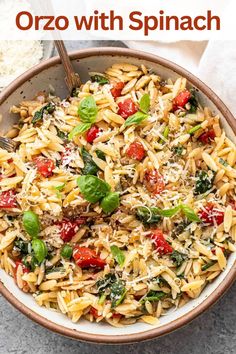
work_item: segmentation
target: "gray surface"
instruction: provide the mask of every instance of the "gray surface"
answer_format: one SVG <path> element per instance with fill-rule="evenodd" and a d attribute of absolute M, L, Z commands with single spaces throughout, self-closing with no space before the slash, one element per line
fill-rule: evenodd
<path fill-rule="evenodd" d="M 0 296 L 0 354 L 14 353 L 21 354 L 29 354 L 33 353 L 46 354 L 57 354 L 61 353 L 71 354 L 75 353 L 90 354 L 106 354 L 110 353 L 117 354 L 122 352 L 126 354 L 132 353 L 137 354 L 196 354 L 236 354 L 236 328 L 235 324 L 236 314 L 236 284 L 234 284 L 228 293 L 212 308 L 186 327 L 179 330 L 162 338 L 147 342 L 123 346 L 107 346 L 88 344 L 74 341 L 50 332 L 29 320 L 6 302 L 7 301 Z M 114 42 L 90 41 L 88 42 L 75 42 L 67 43 L 67 47 L 72 50 L 88 47 L 105 45 L 114 46 L 122 46 L 122 43 Z"/>

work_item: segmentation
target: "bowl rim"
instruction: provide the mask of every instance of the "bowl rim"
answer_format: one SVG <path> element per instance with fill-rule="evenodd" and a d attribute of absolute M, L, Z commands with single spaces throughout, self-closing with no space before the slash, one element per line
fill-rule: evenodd
<path fill-rule="evenodd" d="M 100 335 L 83 332 L 65 327 L 57 324 L 49 320 L 38 314 L 21 303 L 4 285 L 0 279 L 0 293 L 17 309 L 32 320 L 50 330 L 64 336 L 78 340 L 102 344 L 124 344 L 153 339 L 176 330 L 190 322 L 205 311 L 217 301 L 229 288 L 233 283 L 236 278 L 236 261 L 235 261 L 225 278 L 211 294 L 197 306 L 186 314 L 171 322 L 160 327 L 156 327 L 152 329 L 137 333 L 121 335 Z M 111 47 L 100 47 L 98 48 L 90 48 L 71 52 L 69 55 L 72 60 L 78 60 L 89 57 L 98 56 L 129 57 L 133 57 L 153 62 L 173 71 L 179 75 L 184 77 L 214 103 L 233 131 L 236 135 L 236 120 L 230 111 L 217 95 L 205 84 L 193 74 L 180 66 L 168 60 L 158 56 L 140 51 L 133 50 L 125 48 Z M 29 80 L 42 71 L 60 63 L 60 58 L 56 56 L 42 62 L 22 74 L 0 93 L 0 106 L 20 85 Z"/>

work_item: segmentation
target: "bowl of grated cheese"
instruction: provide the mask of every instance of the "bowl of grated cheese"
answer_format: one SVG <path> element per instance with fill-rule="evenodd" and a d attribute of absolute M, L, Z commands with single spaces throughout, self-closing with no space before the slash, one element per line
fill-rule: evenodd
<path fill-rule="evenodd" d="M 165 59 L 149 54 L 124 48 L 92 48 L 70 53 L 72 63 L 83 84 L 70 98 L 63 78 L 65 74 L 59 57 L 51 58 L 35 66 L 16 79 L 0 95 L 1 133 L 18 141 L 20 145 L 15 153 L 0 150 L 1 173 L 7 178 L 0 179 L 0 293 L 17 309 L 36 322 L 57 333 L 79 340 L 100 343 L 128 343 L 155 338 L 173 331 L 190 322 L 216 302 L 235 280 L 236 202 L 235 190 L 236 168 L 236 123 L 232 114 L 216 94 L 201 81 L 183 68 Z"/>
<path fill-rule="evenodd" d="M 17 41 L 0 41 L 0 91 L 14 80 L 23 73 L 38 63 L 51 57 L 53 53 L 54 46 L 53 41 L 42 41 L 36 40 L 32 41 L 24 40 L 26 41 L 19 40 Z"/>

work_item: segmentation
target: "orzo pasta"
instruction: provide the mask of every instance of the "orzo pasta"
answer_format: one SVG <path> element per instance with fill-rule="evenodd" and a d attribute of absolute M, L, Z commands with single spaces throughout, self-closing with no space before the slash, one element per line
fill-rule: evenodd
<path fill-rule="evenodd" d="M 140 68 L 130 64 L 116 64 L 102 73 L 91 73 L 91 80 L 82 85 L 71 97 L 64 100 L 41 92 L 32 100 L 24 101 L 10 109 L 19 116 L 19 122 L 8 134 L 19 144 L 15 153 L 0 149 L 1 176 L 0 181 L 0 266 L 9 274 L 13 276 L 19 288 L 31 294 L 39 305 L 58 310 L 76 322 L 82 317 L 94 322 L 105 321 L 114 326 L 127 325 L 140 320 L 153 324 L 171 308 L 183 306 L 188 301 L 199 296 L 204 287 L 222 272 L 226 267 L 228 255 L 235 250 L 236 230 L 236 199 L 235 195 L 236 163 L 236 146 L 226 135 L 220 124 L 220 119 L 206 108 L 200 106 L 195 91 L 186 87 L 186 79 L 180 77 L 174 82 L 170 79 L 165 81 L 142 65 Z"/>

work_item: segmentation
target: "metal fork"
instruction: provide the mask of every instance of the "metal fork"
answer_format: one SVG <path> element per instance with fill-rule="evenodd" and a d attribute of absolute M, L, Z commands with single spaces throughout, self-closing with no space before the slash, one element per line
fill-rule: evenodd
<path fill-rule="evenodd" d="M 19 144 L 20 143 L 16 142 L 13 140 L 9 138 L 4 137 L 0 137 L 0 148 L 7 150 L 9 152 L 14 152 Z"/>

